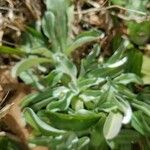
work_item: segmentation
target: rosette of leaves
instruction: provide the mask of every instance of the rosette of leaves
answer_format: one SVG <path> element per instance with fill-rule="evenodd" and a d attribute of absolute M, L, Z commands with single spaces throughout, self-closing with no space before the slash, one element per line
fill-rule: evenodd
<path fill-rule="evenodd" d="M 149 149 L 150 117 L 150 106 L 147 100 L 143 100 L 135 91 L 137 85 L 143 85 L 140 76 L 142 61 L 142 55 L 137 49 L 128 50 L 127 45 L 127 41 L 122 42 L 120 46 L 111 57 L 103 60 L 100 54 L 100 47 L 98 44 L 94 44 L 90 53 L 83 59 L 81 61 L 80 67 L 76 66 L 72 59 L 71 54 L 75 49 L 87 43 L 100 38 L 101 32 L 99 31 L 89 31 L 82 33 L 74 39 L 69 37 L 70 29 L 69 27 L 70 23 L 70 15 L 74 8 L 65 0 L 46 0 L 47 11 L 46 11 L 42 21 L 42 28 L 43 34 L 29 28 L 31 38 L 31 42 L 29 42 L 22 47 L 27 56 L 23 59 L 13 68 L 12 72 L 13 76 L 18 76 L 24 81 L 31 84 L 38 89 L 38 91 L 29 95 L 23 99 L 21 105 L 24 110 L 24 116 L 27 122 L 33 129 L 33 138 L 28 142 L 38 145 L 43 145 L 49 147 L 54 150 L 78 150 L 101 149 L 105 150 L 110 149 L 116 149 L 120 150 L 125 149 L 130 150 L 135 144 L 142 149 Z M 52 43 L 49 46 L 48 42 Z"/>
<path fill-rule="evenodd" d="M 65 62 L 72 68 L 68 69 L 72 72 L 64 71 L 65 67 L 61 65 L 62 70 L 60 72 L 60 66 L 56 66 L 56 70 L 51 71 L 46 80 L 49 86 L 41 92 L 32 93 L 23 99 L 22 107 L 25 108 L 24 114 L 27 122 L 34 128 L 36 138 L 32 139 L 30 142 L 35 144 L 47 146 L 53 149 L 97 149 L 101 148 L 106 149 L 113 148 L 122 149 L 126 145 L 128 150 L 135 144 L 141 143 L 144 138 L 148 143 L 149 131 L 149 105 L 148 100 L 144 101 L 141 97 L 134 93 L 134 84 L 142 84 L 140 77 L 134 73 L 127 73 L 125 68 L 131 66 L 127 66 L 129 57 L 125 52 L 122 45 L 112 56 L 103 63 L 99 62 L 97 55 L 100 49 L 96 46 L 86 58 L 82 60 L 81 67 L 78 71 L 76 67 L 69 59 Z M 136 65 L 140 65 L 139 57 L 136 57 L 137 63 Z M 148 144 L 146 148 L 149 148 Z"/>

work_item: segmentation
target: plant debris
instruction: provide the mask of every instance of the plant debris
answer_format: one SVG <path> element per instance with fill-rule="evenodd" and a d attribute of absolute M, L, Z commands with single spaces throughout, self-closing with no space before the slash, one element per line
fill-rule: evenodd
<path fill-rule="evenodd" d="M 41 150 L 76 150 L 101 149 L 105 150 L 112 149 L 123 150 L 121 149 L 132 150 L 137 149 L 142 150 L 146 150 L 150 149 L 150 119 L 150 105 L 149 101 L 150 95 L 149 47 L 150 39 L 150 13 L 149 0 L 78 0 L 74 1 L 62 0 L 27 0 L 22 1 L 18 0 L 0 0 L 0 90 L 0 147 L 7 150 L 11 149 L 18 150 L 24 149 Z"/>

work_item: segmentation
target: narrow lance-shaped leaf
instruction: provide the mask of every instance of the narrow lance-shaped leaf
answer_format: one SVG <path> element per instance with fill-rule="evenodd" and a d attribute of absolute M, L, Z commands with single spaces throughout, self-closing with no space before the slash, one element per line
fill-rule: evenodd
<path fill-rule="evenodd" d="M 79 78 L 84 76 L 86 73 L 87 72 L 90 70 L 91 70 L 96 67 L 97 68 L 98 63 L 98 59 L 97 59 L 100 53 L 101 49 L 99 44 L 95 44 L 93 47 L 93 48 L 86 58 L 85 58 L 81 60 L 80 69 Z"/>
<path fill-rule="evenodd" d="M 126 57 L 122 58 L 122 59 L 115 62 L 111 64 L 107 63 L 105 65 L 109 68 L 115 68 L 119 67 L 123 65 L 127 62 L 127 57 Z"/>
<path fill-rule="evenodd" d="M 118 135 L 122 125 L 123 115 L 121 113 L 117 112 L 118 113 L 111 112 L 110 113 L 106 119 L 103 130 L 104 136 L 106 139 L 106 140 L 110 140 L 114 138 Z"/>
<path fill-rule="evenodd" d="M 91 145 L 93 145 L 95 147 L 102 147 L 102 145 L 106 145 L 106 141 L 103 134 L 103 128 L 106 118 L 107 117 L 102 117 L 98 122 L 93 128 L 91 132 L 91 137 L 90 135 L 91 139 Z"/>
<path fill-rule="evenodd" d="M 130 105 L 127 100 L 126 102 L 126 99 L 123 99 L 122 97 L 116 95 L 116 98 L 114 98 L 114 102 L 118 107 L 119 110 L 124 113 L 123 119 L 122 122 L 124 124 L 128 124 L 130 121 L 132 117 L 132 110 Z"/>
<path fill-rule="evenodd" d="M 150 60 L 149 56 L 145 55 L 143 57 L 142 72 L 142 77 L 145 84 L 150 84 L 150 70 L 149 63 L 150 65 Z"/>
<path fill-rule="evenodd" d="M 125 73 L 127 74 L 122 74 L 114 79 L 114 81 L 119 83 L 122 84 L 126 85 L 130 83 L 142 84 L 143 83 L 141 78 L 135 74 L 131 73 Z"/>
<path fill-rule="evenodd" d="M 52 70 L 49 74 L 44 77 L 41 82 L 45 85 L 51 86 L 55 86 L 56 84 L 60 82 L 61 78 L 63 77 L 63 73 L 56 70 Z"/>
<path fill-rule="evenodd" d="M 27 54 L 25 52 L 18 48 L 13 48 L 6 46 L 0 46 L 0 53 L 3 54 L 10 54 L 15 55 L 24 56 Z"/>
<path fill-rule="evenodd" d="M 64 129 L 69 130 L 78 131 L 87 129 L 96 123 L 100 118 L 101 116 L 102 118 L 103 114 L 97 114 L 93 112 L 83 109 L 81 109 L 77 111 L 73 114 L 67 114 L 52 112 L 48 111 L 46 112 L 46 116 L 49 118 L 51 123 L 56 127 L 60 129 Z"/>
<path fill-rule="evenodd" d="M 86 79 L 88 78 L 84 79 L 84 78 L 78 81 L 78 88 L 79 86 L 80 90 L 84 90 L 88 88 L 99 84 L 104 82 L 105 80 L 105 78 L 92 78 Z"/>
<path fill-rule="evenodd" d="M 91 42 L 95 40 L 99 39 L 102 34 L 103 33 L 101 33 L 97 31 L 88 31 L 84 33 L 83 33 L 76 38 L 73 42 L 73 43 L 69 45 L 65 53 L 68 55 L 71 54 L 72 51 L 76 49 L 89 42 Z"/>
<path fill-rule="evenodd" d="M 65 55 L 59 54 L 54 55 L 57 57 L 55 57 L 57 65 L 57 66 L 56 70 L 60 72 L 64 72 L 62 73 L 69 75 L 74 83 L 75 81 L 76 83 L 77 69 L 75 65 L 76 64 L 73 64 Z"/>
<path fill-rule="evenodd" d="M 114 98 L 113 99 L 114 95 L 114 90 L 112 86 L 110 86 L 106 89 L 108 90 L 106 90 L 102 93 L 100 98 L 97 104 L 98 109 L 99 108 L 102 108 L 103 110 L 103 104 L 108 103 L 106 102 L 110 103 Z"/>
<path fill-rule="evenodd" d="M 20 73 L 25 71 L 31 68 L 32 67 L 37 65 L 38 64 L 45 63 L 49 63 L 53 62 L 49 59 L 43 58 L 26 58 L 28 59 L 24 59 L 15 65 L 15 67 L 13 67 L 12 72 L 12 76 L 15 77 L 19 75 Z"/>
<path fill-rule="evenodd" d="M 137 142 L 139 141 L 141 137 L 140 133 L 137 132 L 137 131 L 129 129 L 122 129 L 118 136 L 116 138 L 115 137 L 113 141 L 118 144 L 125 144 Z"/>
<path fill-rule="evenodd" d="M 52 54 L 53 55 L 51 51 L 48 49 L 44 47 L 40 47 L 40 48 L 33 49 L 31 52 L 31 54 L 39 56 L 43 57 L 41 56 L 48 58 L 52 58 Z"/>
<path fill-rule="evenodd" d="M 22 99 L 22 101 L 20 105 L 21 105 L 21 108 L 27 107 L 34 99 L 35 98 L 38 96 L 38 93 L 33 93 L 31 94 L 30 94 L 26 96 Z"/>
<path fill-rule="evenodd" d="M 32 109 L 28 108 L 26 108 L 24 114 L 27 122 L 34 128 L 39 131 L 44 135 L 58 135 L 66 133 L 64 130 L 59 130 L 55 128 L 52 127 L 44 122 L 36 115 Z"/>
<path fill-rule="evenodd" d="M 35 111 L 37 111 L 45 107 L 51 102 L 56 100 L 56 99 L 52 97 L 48 97 L 50 98 L 44 99 L 43 100 L 32 105 L 31 108 Z"/>
<path fill-rule="evenodd" d="M 63 0 L 56 0 L 58 1 L 50 0 L 46 0 L 45 3 L 47 7 L 47 10 L 52 12 L 54 14 L 55 18 L 55 26 L 53 31 L 55 32 L 56 39 L 57 39 L 59 46 L 63 52 L 65 49 L 67 44 L 68 28 L 68 24 L 67 11 L 69 7 L 69 1 Z"/>
<path fill-rule="evenodd" d="M 122 58 L 122 59 L 115 62 L 111 64 L 109 64 L 105 63 L 102 67 L 94 69 L 90 71 L 89 71 L 87 75 L 91 77 L 105 77 L 109 76 L 113 77 L 121 73 L 122 72 L 125 65 L 127 61 L 127 57 L 126 57 Z"/>
<path fill-rule="evenodd" d="M 131 124 L 133 128 L 143 135 L 148 136 L 150 135 L 150 125 L 148 125 L 150 121 L 148 117 L 148 119 L 146 122 L 145 118 L 144 120 L 145 116 L 141 111 L 138 111 L 134 112 L 134 113 L 132 117 L 132 121 Z M 143 119 L 142 117 L 143 115 Z"/>
<path fill-rule="evenodd" d="M 59 47 L 57 39 L 55 33 L 55 24 L 56 26 L 55 21 L 56 21 L 55 18 L 54 14 L 52 12 L 48 11 L 46 12 L 45 13 L 45 14 L 42 20 L 42 27 L 44 34 L 48 37 L 52 44 L 52 49 L 55 53 L 56 49 L 58 52 L 59 48 L 57 47 Z"/>
<path fill-rule="evenodd" d="M 29 33 L 34 37 L 44 40 L 43 38 L 44 38 L 41 32 L 37 31 L 36 29 L 29 26 L 24 27 L 26 28 L 26 32 Z"/>
<path fill-rule="evenodd" d="M 49 98 L 52 97 L 52 93 L 53 89 L 50 87 L 46 89 L 42 92 L 38 92 L 34 93 L 28 95 L 22 99 L 21 106 L 22 108 L 33 105 L 44 100 Z"/>
<path fill-rule="evenodd" d="M 125 71 L 126 72 L 130 73 L 134 73 L 138 75 L 139 77 L 141 74 L 141 70 L 143 58 L 143 54 L 137 49 L 130 49 L 127 54 L 128 56 L 128 60 L 126 64 Z"/>
<path fill-rule="evenodd" d="M 58 111 L 62 111 L 67 110 L 70 104 L 72 99 L 74 96 L 75 95 L 70 92 L 69 92 L 63 97 L 65 98 L 61 98 L 63 99 L 57 101 L 53 101 L 47 105 L 47 110 L 54 111 L 52 112 Z"/>
<path fill-rule="evenodd" d="M 114 84 L 115 89 L 118 91 L 120 91 L 118 92 L 131 99 L 132 99 L 136 98 L 136 94 L 135 94 L 126 87 L 125 85 L 119 84 L 115 83 L 117 84 Z"/>
<path fill-rule="evenodd" d="M 144 102 L 134 99 L 131 104 L 136 108 L 142 111 L 147 115 L 150 117 L 150 105 Z"/>
<path fill-rule="evenodd" d="M 123 41 L 119 47 L 115 52 L 107 61 L 108 64 L 110 64 L 114 63 L 118 60 L 122 58 L 125 51 L 126 46 L 127 48 L 128 42 L 129 41 Z"/>
<path fill-rule="evenodd" d="M 86 136 L 87 137 L 83 137 L 79 139 L 79 144 L 77 145 L 79 145 L 78 149 L 81 150 L 86 147 L 89 143 L 90 142 L 90 138 Z"/>

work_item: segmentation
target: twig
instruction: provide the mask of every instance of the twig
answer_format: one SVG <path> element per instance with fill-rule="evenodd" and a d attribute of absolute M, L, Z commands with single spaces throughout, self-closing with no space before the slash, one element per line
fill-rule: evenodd
<path fill-rule="evenodd" d="M 18 9 L 6 7 L 0 7 L 0 10 L 4 10 L 11 11 L 9 10 L 16 11 L 21 11 Z"/>
<path fill-rule="evenodd" d="M 143 12 L 136 10 L 125 8 L 118 5 L 113 5 L 109 6 L 105 8 L 93 8 L 81 11 L 82 14 L 86 14 L 92 12 L 97 12 L 111 9 L 116 8 L 128 11 L 132 12 L 146 16 L 147 14 L 144 12 Z M 75 12 L 75 14 L 78 14 L 78 12 Z"/>
<path fill-rule="evenodd" d="M 132 16 L 134 17 L 129 17 L 119 13 L 117 14 L 113 12 L 111 12 L 111 15 L 115 16 L 123 20 L 130 21 L 132 20 L 138 22 L 138 23 L 149 20 L 149 16 L 145 17 L 147 16 L 140 17 L 136 17 Z"/>
<path fill-rule="evenodd" d="M 1 43 L 6 44 L 8 45 L 17 47 L 17 45 L 13 43 L 3 40 L 0 40 Z"/>
<path fill-rule="evenodd" d="M 87 0 L 87 3 L 91 5 L 95 8 L 100 8 L 100 5 L 96 2 L 90 1 L 92 0 Z"/>
<path fill-rule="evenodd" d="M 7 91 L 6 95 L 4 97 L 1 101 L 0 104 L 0 108 L 3 103 L 4 103 L 10 92 L 11 91 Z"/>

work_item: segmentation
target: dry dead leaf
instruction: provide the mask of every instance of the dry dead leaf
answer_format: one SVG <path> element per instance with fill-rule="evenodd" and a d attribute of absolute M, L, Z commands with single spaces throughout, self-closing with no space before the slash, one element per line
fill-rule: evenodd
<path fill-rule="evenodd" d="M 14 134 L 18 137 L 25 146 L 26 148 L 28 147 L 26 141 L 27 143 L 28 135 L 29 137 L 29 132 L 27 128 L 26 129 L 26 124 L 24 119 L 23 118 L 21 109 L 19 105 L 21 101 L 22 98 L 26 95 L 28 90 L 27 87 L 23 86 L 22 86 L 18 84 L 18 86 L 14 93 L 16 93 L 9 99 L 9 103 L 14 103 L 10 110 L 9 111 L 2 120 L 7 126 L 11 131 Z"/>
<path fill-rule="evenodd" d="M 1 109 L 0 110 L 0 119 L 1 119 L 7 115 L 7 112 L 8 114 L 10 110 L 13 105 L 13 102 L 12 104 L 8 104 Z"/>
<path fill-rule="evenodd" d="M 29 137 L 29 132 L 27 128 L 26 127 L 25 120 L 23 119 L 22 112 L 20 106 L 19 107 L 22 98 L 30 92 L 31 92 L 31 88 L 28 86 L 24 86 L 26 85 L 17 82 L 17 80 L 12 78 L 11 75 L 10 70 L 10 66 L 8 70 L 8 68 L 2 69 L 0 69 L 0 74 L 1 74 L 0 78 L 1 84 L 1 89 L 0 93 L 1 103 L 3 107 L 0 111 L 0 118 L 3 123 L 8 127 L 11 132 L 12 133 L 18 137 L 23 145 L 24 149 L 25 150 L 29 149 L 28 148 L 27 143 L 28 135 Z M 6 94 L 9 90 L 10 92 L 7 96 Z"/>

